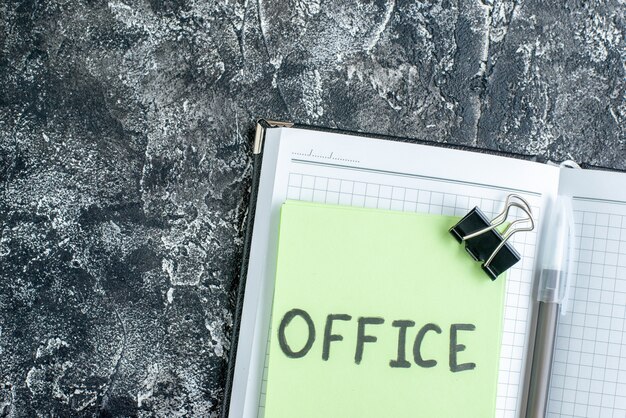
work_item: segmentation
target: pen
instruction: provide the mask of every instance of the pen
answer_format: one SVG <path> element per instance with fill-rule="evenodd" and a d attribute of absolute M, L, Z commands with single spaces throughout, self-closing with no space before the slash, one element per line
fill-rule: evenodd
<path fill-rule="evenodd" d="M 527 398 L 526 418 L 544 418 L 547 410 L 553 354 L 559 314 L 568 289 L 570 270 L 569 266 L 573 236 L 573 217 L 571 201 L 571 197 L 559 196 L 553 203 L 548 220 L 542 232 L 542 247 L 539 254 L 536 273 L 538 277 L 537 296 L 538 306 L 536 328 Z"/>

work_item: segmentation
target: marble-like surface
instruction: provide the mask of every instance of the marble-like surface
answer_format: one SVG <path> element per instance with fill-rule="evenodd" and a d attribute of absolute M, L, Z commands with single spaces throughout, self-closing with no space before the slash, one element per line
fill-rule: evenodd
<path fill-rule="evenodd" d="M 0 417 L 140 416 L 144 417 L 217 416 L 221 404 L 251 175 L 251 137 L 255 118 L 260 117 L 525 153 L 555 160 L 569 159 L 626 170 L 625 31 L 624 0 L 596 1 L 420 1 L 222 0 L 78 1 L 4 0 L 0 5 Z"/>

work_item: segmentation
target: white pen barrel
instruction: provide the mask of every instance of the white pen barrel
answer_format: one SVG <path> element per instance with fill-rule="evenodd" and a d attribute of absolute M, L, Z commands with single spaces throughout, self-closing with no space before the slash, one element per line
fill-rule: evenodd
<path fill-rule="evenodd" d="M 544 418 L 546 415 L 548 402 L 552 362 L 554 350 L 558 317 L 560 312 L 560 304 L 556 303 L 548 303 L 540 302 L 538 309 L 538 318 L 534 346 L 528 398 L 525 418 Z"/>

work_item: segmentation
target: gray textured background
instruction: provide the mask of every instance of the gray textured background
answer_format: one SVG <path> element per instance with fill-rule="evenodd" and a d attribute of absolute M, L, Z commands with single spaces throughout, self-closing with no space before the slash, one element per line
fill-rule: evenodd
<path fill-rule="evenodd" d="M 221 405 L 251 174 L 251 136 L 255 118 L 262 116 L 317 125 L 485 147 L 626 169 L 625 33 L 623 0 L 603 2 L 544 1 L 399 1 L 243 0 L 219 1 L 168 0 L 132 1 L 2 0 L 0 14 L 0 417 L 134 416 L 215 416 Z"/>

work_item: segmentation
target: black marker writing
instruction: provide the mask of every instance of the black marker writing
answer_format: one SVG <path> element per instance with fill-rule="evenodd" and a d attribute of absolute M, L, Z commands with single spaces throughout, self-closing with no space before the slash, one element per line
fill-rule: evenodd
<path fill-rule="evenodd" d="M 374 325 L 379 325 L 384 323 L 384 319 L 377 317 L 361 317 L 358 319 L 357 338 L 355 356 L 355 363 L 359 365 L 363 357 L 364 343 L 367 342 L 377 342 L 377 337 L 365 334 L 365 325 L 371 324 Z"/>
<path fill-rule="evenodd" d="M 339 341 L 343 340 L 343 336 L 336 334 L 332 334 L 332 324 L 334 320 L 349 321 L 352 317 L 346 314 L 329 314 L 327 317 L 324 333 L 323 348 L 322 359 L 326 361 L 329 359 L 330 342 L 335 341 Z"/>
<path fill-rule="evenodd" d="M 407 369 L 411 367 L 413 362 L 407 359 L 407 339 L 415 335 L 412 348 L 413 360 L 415 364 L 421 368 L 433 368 L 442 362 L 443 356 L 448 355 L 449 370 L 453 373 L 473 370 L 477 367 L 476 363 L 467 361 L 468 354 L 462 354 L 464 362 L 459 364 L 459 353 L 466 351 L 467 346 L 459 342 L 461 331 L 470 332 L 476 330 L 476 325 L 469 323 L 459 323 L 451 324 L 449 328 L 449 335 L 439 337 L 443 332 L 441 327 L 434 323 L 427 323 L 419 328 L 416 333 L 412 328 L 417 324 L 413 321 L 406 319 L 392 321 L 390 326 L 397 329 L 397 345 L 391 345 L 387 340 L 384 348 L 396 351 L 395 357 L 388 361 L 389 367 Z M 366 328 L 368 326 L 385 324 L 386 320 L 381 317 L 358 317 L 358 321 L 347 324 L 353 317 L 348 314 L 328 314 L 325 320 L 321 350 L 322 361 L 329 361 L 332 342 L 350 340 L 354 333 L 333 331 L 333 327 L 337 328 L 340 321 L 342 328 L 357 326 L 356 339 L 342 344 L 355 344 L 354 364 L 360 365 L 363 359 L 366 343 L 374 343 L 381 339 L 390 337 L 390 330 L 379 329 L 378 333 Z M 316 336 L 316 326 L 311 316 L 306 310 L 294 308 L 285 313 L 279 322 L 277 335 L 280 348 L 286 357 L 296 359 L 304 357 L 309 353 L 315 344 Z M 431 346 L 424 341 L 435 341 L 449 337 L 448 352 L 441 357 L 433 354 L 424 357 L 424 345 Z M 290 325 L 299 331 L 289 333 L 292 340 L 288 342 L 287 329 Z M 385 353 L 385 358 L 389 359 L 394 353 Z M 302 335 L 306 336 L 306 341 L 302 344 Z M 297 324 L 291 325 L 295 319 Z"/>
<path fill-rule="evenodd" d="M 392 327 L 399 327 L 398 336 L 398 344 L 397 359 L 393 360 L 389 362 L 390 367 L 397 368 L 409 368 L 412 364 L 406 360 L 406 352 L 405 348 L 406 344 L 406 336 L 407 328 L 415 326 L 415 322 L 410 320 L 397 320 L 392 322 Z"/>
<path fill-rule="evenodd" d="M 457 372 L 474 369 L 477 365 L 474 363 L 467 363 L 457 364 L 457 353 L 465 350 L 465 345 L 457 343 L 458 339 L 457 331 L 474 331 L 476 327 L 472 324 L 452 324 L 450 328 L 450 343 L 449 364 L 451 372 Z"/>
<path fill-rule="evenodd" d="M 315 329 L 314 324 L 310 316 L 306 311 L 299 309 L 292 309 L 285 314 L 280 323 L 278 333 L 279 345 L 286 356 L 290 358 L 299 358 L 305 356 L 311 348 L 315 340 Z M 296 316 L 302 317 L 307 324 L 308 328 L 308 335 L 306 343 L 303 348 L 298 351 L 293 351 L 286 340 L 285 332 L 286 328 Z"/>
<path fill-rule="evenodd" d="M 433 331 L 437 333 L 437 334 L 441 334 L 442 332 L 441 328 L 437 324 L 428 323 L 421 328 L 416 337 L 413 348 L 414 360 L 417 365 L 426 368 L 434 367 L 437 363 L 437 361 L 433 359 L 428 360 L 424 360 L 421 355 L 421 347 L 424 337 L 428 331 Z"/>

